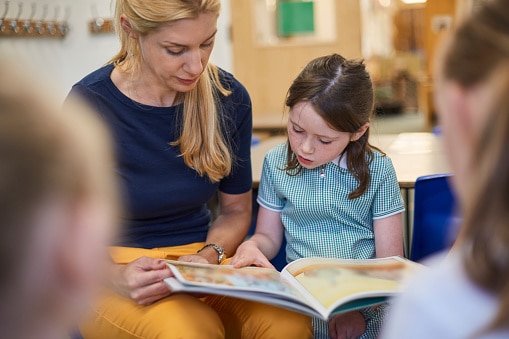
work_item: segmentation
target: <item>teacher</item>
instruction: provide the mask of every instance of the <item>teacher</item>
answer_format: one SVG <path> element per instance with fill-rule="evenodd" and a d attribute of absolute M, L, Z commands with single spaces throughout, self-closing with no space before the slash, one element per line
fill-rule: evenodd
<path fill-rule="evenodd" d="M 220 264 L 226 256 L 232 256 L 247 234 L 251 218 L 251 176 L 250 147 L 252 127 L 251 104 L 247 91 L 233 76 L 208 62 L 215 42 L 220 4 L 219 0 L 117 0 L 115 11 L 116 28 L 121 44 L 120 51 L 107 65 L 93 72 L 74 85 L 70 95 L 83 97 L 98 111 L 110 127 L 116 141 L 118 162 L 117 171 L 124 189 L 126 216 L 118 246 L 111 248 L 113 263 L 110 274 L 110 285 L 94 308 L 93 316 L 79 328 L 85 338 L 236 338 L 308 338 L 312 335 L 309 317 L 275 307 L 223 297 L 211 296 L 203 298 L 181 294 L 174 294 L 162 280 L 172 275 L 162 259 L 175 259 L 191 262 Z M 217 194 L 218 201 L 217 217 L 212 221 L 206 203 Z"/>

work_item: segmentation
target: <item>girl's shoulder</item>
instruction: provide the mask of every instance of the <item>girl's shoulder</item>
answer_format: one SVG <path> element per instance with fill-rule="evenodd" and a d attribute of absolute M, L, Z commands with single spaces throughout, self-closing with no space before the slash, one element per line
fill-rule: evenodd
<path fill-rule="evenodd" d="M 372 151 L 373 156 L 371 157 L 370 167 L 385 167 L 390 166 L 388 167 L 393 167 L 391 158 L 386 154 L 378 150 L 374 149 Z"/>
<path fill-rule="evenodd" d="M 377 150 L 373 150 L 373 155 L 369 164 L 370 175 L 372 183 L 381 183 L 385 181 L 389 177 L 396 177 L 396 172 L 391 159 L 389 156 Z"/>
<path fill-rule="evenodd" d="M 280 166 L 285 164 L 287 159 L 287 142 L 279 144 L 270 150 L 269 150 L 265 156 L 265 161 L 271 164 L 276 164 Z"/>
<path fill-rule="evenodd" d="M 263 171 L 267 176 L 269 173 L 273 173 L 270 175 L 279 175 L 287 172 L 280 170 L 286 167 L 287 159 L 287 143 L 281 143 L 268 151 L 265 155 L 263 163 Z"/>

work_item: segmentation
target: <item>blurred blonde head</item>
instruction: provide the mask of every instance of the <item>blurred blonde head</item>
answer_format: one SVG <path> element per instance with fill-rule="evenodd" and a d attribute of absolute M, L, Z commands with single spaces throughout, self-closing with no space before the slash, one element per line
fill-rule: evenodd
<path fill-rule="evenodd" d="M 183 103 L 183 119 L 180 131 L 180 138 L 171 145 L 180 147 L 181 154 L 187 166 L 195 170 L 202 176 L 207 176 L 213 182 L 217 182 L 230 173 L 234 160 L 231 155 L 230 146 L 223 136 L 221 113 L 221 108 L 217 106 L 217 99 L 219 95 L 227 96 L 231 93 L 223 87 L 219 80 L 217 67 L 209 62 L 206 66 L 195 87 L 188 92 L 178 94 L 177 103 Z M 142 58 L 138 39 L 133 38 L 132 33 L 143 35 L 151 34 L 161 28 L 181 20 L 198 18 L 199 14 L 212 14 L 218 17 L 220 12 L 220 0 L 116 0 L 115 11 L 115 28 L 121 44 L 119 52 L 109 61 L 118 67 L 124 73 L 134 76 L 139 72 Z M 126 19 L 127 25 L 122 25 L 122 18 Z"/>
<path fill-rule="evenodd" d="M 444 140 L 455 176 L 455 187 L 460 199 L 465 218 L 461 241 L 467 272 L 475 283 L 497 296 L 500 301 L 499 312 L 492 324 L 492 329 L 509 327 L 509 141 L 509 1 L 505 0 L 485 1 L 483 6 L 464 22 L 459 25 L 445 45 L 438 58 L 437 89 L 437 104 L 444 129 Z"/>
<path fill-rule="evenodd" d="M 0 332 L 3 336 L 13 338 L 52 338 L 61 337 L 76 317 L 100 278 L 101 268 L 97 266 L 106 254 L 105 245 L 112 239 L 118 206 L 112 156 L 109 136 L 98 118 L 81 103 L 71 102 L 63 109 L 53 98 L 52 94 L 41 90 L 49 85 L 33 81 L 36 76 L 23 73 L 13 68 L 14 61 L 4 60 L 0 64 L 0 78 L 9 80 L 0 82 L 0 183 L 0 261 L 2 269 L 0 292 L 2 303 L 0 310 Z"/>

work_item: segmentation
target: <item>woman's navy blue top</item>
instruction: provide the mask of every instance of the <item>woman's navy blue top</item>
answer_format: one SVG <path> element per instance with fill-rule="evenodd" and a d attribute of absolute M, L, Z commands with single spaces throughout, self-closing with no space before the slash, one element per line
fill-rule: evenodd
<path fill-rule="evenodd" d="M 219 103 L 225 140 L 229 141 L 235 161 L 232 173 L 217 183 L 211 183 L 207 176 L 200 177 L 196 171 L 188 167 L 180 156 L 179 148 L 169 144 L 179 138 L 182 119 L 182 104 L 171 107 L 152 107 L 135 102 L 123 94 L 112 82 L 110 76 L 114 66 L 108 65 L 93 72 L 73 86 L 70 95 L 77 95 L 85 99 L 103 118 L 111 129 L 115 142 L 117 161 L 117 170 L 124 193 L 124 207 L 126 214 L 118 244 L 124 246 L 150 248 L 173 246 L 205 241 L 211 217 L 206 204 L 218 190 L 228 194 L 240 194 L 249 191 L 252 186 L 250 151 L 252 128 L 252 111 L 250 98 L 245 88 L 230 74 L 223 70 L 219 71 L 221 83 L 233 93 L 229 96 L 219 95 Z"/>

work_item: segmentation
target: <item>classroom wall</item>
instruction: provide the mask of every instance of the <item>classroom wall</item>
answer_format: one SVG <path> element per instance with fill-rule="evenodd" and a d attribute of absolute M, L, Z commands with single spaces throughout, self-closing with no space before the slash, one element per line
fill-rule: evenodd
<path fill-rule="evenodd" d="M 333 21 L 332 26 L 334 30 L 332 39 L 319 39 L 300 37 L 279 39 L 274 42 L 260 41 L 257 26 L 260 20 L 253 9 L 256 4 L 264 0 L 236 0 L 231 2 L 232 14 L 234 63 L 240 65 L 236 69 L 235 75 L 245 85 L 251 96 L 253 106 L 254 124 L 259 127 L 261 119 L 270 125 L 279 124 L 285 96 L 288 88 L 295 77 L 310 60 L 318 56 L 333 53 L 339 53 L 348 58 L 362 58 L 361 43 L 361 32 L 360 5 L 359 0 L 346 0 L 329 2 L 332 6 L 328 9 Z M 267 0 L 267 4 L 276 2 Z"/>
<path fill-rule="evenodd" d="M 64 39 L 39 38 L 0 37 L 0 55 L 14 56 L 17 63 L 27 63 L 49 74 L 56 83 L 60 95 L 63 99 L 71 86 L 85 75 L 104 64 L 117 52 L 119 45 L 116 37 L 113 33 L 97 35 L 88 32 L 88 22 L 96 15 L 102 17 L 111 18 L 110 0 L 51 0 L 35 1 L 11 0 L 9 6 L 9 10 L 5 18 L 17 17 L 19 3 L 24 3 L 21 20 L 28 18 L 30 14 L 32 3 L 36 3 L 37 7 L 34 17 L 35 21 L 43 16 L 43 6 L 48 5 L 47 20 L 54 19 L 56 7 L 60 7 L 58 20 L 63 18 L 66 7 L 70 9 L 68 21 L 71 29 Z M 211 60 L 220 66 L 228 70 L 233 71 L 230 36 L 230 0 L 222 0 L 222 13 L 219 19 L 216 46 L 212 55 Z M 4 13 L 6 0 L 0 0 L 0 16 Z"/>

